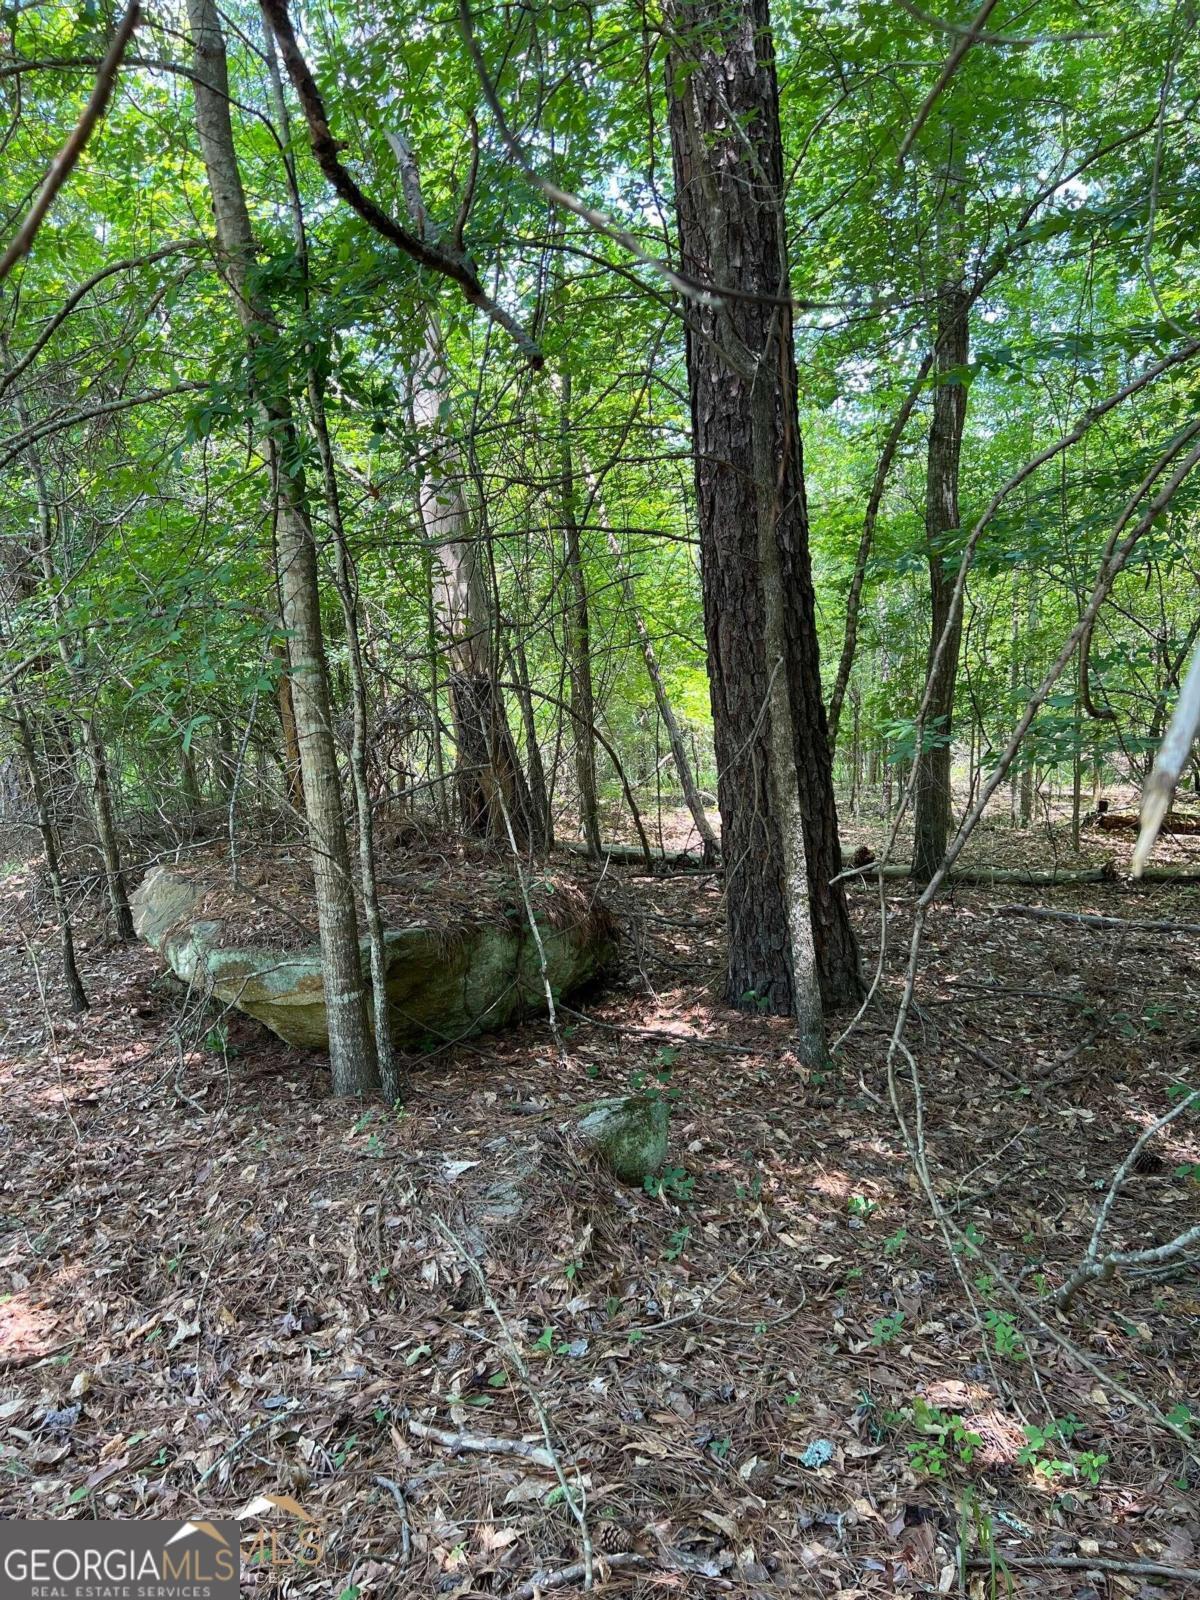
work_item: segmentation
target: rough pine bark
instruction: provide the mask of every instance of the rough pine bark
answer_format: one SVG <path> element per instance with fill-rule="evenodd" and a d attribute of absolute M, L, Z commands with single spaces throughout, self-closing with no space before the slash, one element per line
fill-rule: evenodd
<path fill-rule="evenodd" d="M 930 639 L 925 670 L 930 692 L 921 751 L 918 755 L 914 791 L 914 838 L 912 876 L 919 884 L 929 881 L 945 855 L 951 824 L 951 776 L 954 693 L 960 655 L 962 607 L 958 609 L 942 650 L 938 648 L 951 617 L 957 564 L 949 544 L 960 526 L 959 493 L 960 462 L 968 393 L 963 381 L 939 381 L 935 387 L 927 457 L 925 524 L 931 602 Z M 938 290 L 934 370 L 939 379 L 967 363 L 969 349 L 969 310 L 972 298 L 961 277 L 961 246 L 953 236 L 949 248 L 953 274 Z M 941 236 L 960 234 L 964 190 L 960 175 L 949 173 L 946 207 L 950 219 Z"/>
<path fill-rule="evenodd" d="M 278 508 L 277 557 L 282 619 L 289 638 L 290 680 L 312 858 L 330 1038 L 331 1073 L 336 1094 L 361 1094 L 377 1086 L 376 1054 L 367 1018 L 355 902 L 331 715 L 327 666 L 321 620 L 316 548 L 290 398 L 256 377 L 253 397 L 273 468 L 273 490 Z M 247 340 L 252 375 L 270 369 L 269 350 L 279 333 L 270 308 L 252 288 L 254 241 L 233 140 L 225 48 L 215 0 L 188 0 L 187 9 L 194 53 L 194 90 L 196 125 L 209 183 L 222 268 Z"/>
<path fill-rule="evenodd" d="M 739 298 L 712 296 L 688 303 L 687 350 L 704 595 L 729 934 L 728 999 L 785 1013 L 795 1011 L 789 885 L 770 769 L 776 680 L 787 690 L 812 941 L 822 997 L 827 1005 L 845 1004 L 860 993 L 858 957 L 843 890 L 830 882 L 841 868 L 831 759 L 821 686 L 796 390 L 782 196 L 783 172 L 777 85 L 767 0 L 677 0 L 669 8 L 668 101 L 682 270 L 695 281 L 736 286 Z M 780 658 L 769 664 L 766 646 L 767 609 L 759 542 L 763 510 L 773 519 L 777 557 Z"/>

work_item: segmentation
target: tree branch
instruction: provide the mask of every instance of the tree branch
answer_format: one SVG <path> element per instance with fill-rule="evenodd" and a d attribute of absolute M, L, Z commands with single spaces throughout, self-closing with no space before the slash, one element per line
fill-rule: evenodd
<path fill-rule="evenodd" d="M 18 261 L 28 254 L 55 198 L 78 161 L 93 131 L 104 115 L 121 61 L 140 16 L 140 0 L 132 1 L 102 62 L 91 94 L 78 123 L 53 163 L 20 229 L 0 259 L 0 282 L 4 281 Z"/>
<path fill-rule="evenodd" d="M 432 240 L 424 239 L 406 229 L 365 194 L 340 159 L 320 92 L 299 46 L 285 0 L 260 0 L 261 8 L 276 37 L 286 69 L 298 97 L 307 124 L 314 157 L 334 191 L 374 230 L 421 265 L 456 281 L 468 302 L 479 308 L 510 335 L 532 368 L 539 369 L 544 365 L 541 350 L 525 330 L 487 293 L 469 256 L 463 251 L 448 251 Z"/>
<path fill-rule="evenodd" d="M 57 329 L 91 291 L 107 278 L 118 273 L 151 264 L 165 257 L 199 247 L 200 242 L 188 240 L 168 245 L 139 257 L 132 257 L 108 264 L 78 286 L 45 325 L 32 346 L 11 368 L 0 374 L 0 398 L 4 395 L 15 379 L 21 375 L 37 357 Z"/>
<path fill-rule="evenodd" d="M 983 4 L 946 59 L 938 79 L 918 111 L 913 123 L 901 144 L 897 160 L 902 167 L 906 158 L 938 99 L 955 74 L 973 45 L 981 39 L 985 23 L 999 0 L 984 0 Z"/>
<path fill-rule="evenodd" d="M 4 470 L 25 450 L 42 438 L 93 418 L 134 408 L 178 395 L 208 389 L 208 383 L 201 381 L 190 381 L 173 386 L 121 398 L 50 419 L 0 441 L 0 450 L 6 451 L 0 459 L 0 471 Z"/>

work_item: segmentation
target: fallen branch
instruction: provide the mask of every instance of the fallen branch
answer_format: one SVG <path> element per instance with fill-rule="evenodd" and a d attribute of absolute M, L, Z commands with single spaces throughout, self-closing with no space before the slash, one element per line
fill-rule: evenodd
<path fill-rule="evenodd" d="M 982 866 L 976 867 L 957 867 L 942 880 L 960 884 L 976 884 L 986 886 L 1006 884 L 1049 885 L 1084 883 L 1117 882 L 1117 876 L 1114 864 L 1107 862 L 1097 868 L 1065 869 L 1017 869 Z M 849 869 L 838 875 L 841 879 L 849 881 L 856 879 L 872 881 L 879 878 L 902 880 L 910 876 L 910 867 L 903 863 L 888 863 L 881 865 L 871 862 L 863 866 Z"/>
<path fill-rule="evenodd" d="M 578 1561 L 558 1569 L 537 1571 L 532 1578 L 512 1592 L 511 1600 L 537 1600 L 537 1596 L 545 1590 L 561 1588 L 578 1582 L 586 1576 L 584 1562 Z M 658 1564 L 649 1557 L 632 1552 L 615 1553 L 600 1559 L 610 1571 L 641 1570 L 656 1568 Z"/>
<path fill-rule="evenodd" d="M 998 1566 L 1034 1570 L 1040 1568 L 1050 1568 L 1158 1576 L 1192 1582 L 1200 1581 L 1200 1569 L 1179 1567 L 1148 1561 L 1127 1561 L 1114 1558 L 1079 1556 L 1040 1556 L 1024 1557 L 1012 1556 L 998 1551 L 995 1558 L 981 1557 L 968 1558 L 966 1564 L 970 1569 L 991 1570 Z"/>
<path fill-rule="evenodd" d="M 231 1442 L 199 1476 L 195 1486 L 198 1491 L 226 1463 L 238 1455 L 255 1438 L 289 1418 L 298 1409 L 299 1401 L 294 1401 L 267 1418 L 253 1425 Z"/>
<path fill-rule="evenodd" d="M 1200 1090 L 1183 1096 L 1172 1108 L 1143 1130 L 1115 1174 L 1099 1210 L 1084 1260 L 1053 1298 L 1054 1304 L 1061 1310 L 1067 1310 L 1080 1289 L 1093 1280 L 1108 1281 L 1119 1267 L 1155 1265 L 1181 1254 L 1200 1242 L 1200 1223 L 1163 1244 L 1126 1252 L 1110 1252 L 1101 1257 L 1099 1251 L 1101 1239 L 1116 1201 L 1143 1151 L 1153 1137 L 1186 1111 L 1200 1102 Z"/>
<path fill-rule="evenodd" d="M 1200 934 L 1200 924 L 1158 919 L 1128 919 L 1092 913 L 1074 912 L 1043 907 L 1014 904 L 997 908 L 996 914 L 1020 916 L 1042 921 L 1062 922 L 1095 928 L 1134 932 L 1143 932 Z"/>
<path fill-rule="evenodd" d="M 568 1510 L 577 1525 L 582 1549 L 583 1587 L 590 1592 L 594 1585 L 594 1551 L 588 1520 L 588 1505 L 585 1481 L 575 1465 L 575 1484 L 570 1483 L 555 1448 L 554 1433 L 548 1412 L 521 1348 L 514 1338 L 481 1267 L 473 1254 L 444 1219 L 434 1212 L 431 1219 L 434 1227 L 455 1250 L 476 1281 L 486 1305 L 497 1323 L 504 1348 L 522 1383 L 539 1421 L 545 1444 L 545 1454 L 558 1480 L 558 1485 Z M 415 1202 L 415 1191 L 409 1191 Z"/>
<path fill-rule="evenodd" d="M 1164 834 L 1191 835 L 1200 834 L 1200 815 L 1184 812 L 1169 812 L 1160 820 L 1159 831 Z M 1108 812 L 1095 817 L 1094 825 L 1102 831 L 1137 831 L 1140 826 L 1140 817 L 1134 813 Z"/>
<path fill-rule="evenodd" d="M 377 1474 L 373 1480 L 375 1484 L 390 1493 L 396 1506 L 401 1522 L 402 1561 L 407 1565 L 411 1558 L 412 1542 L 411 1525 L 406 1498 L 399 1487 L 391 1478 Z"/>
<path fill-rule="evenodd" d="M 408 1429 L 419 1437 L 429 1439 L 457 1453 L 505 1454 L 518 1456 L 550 1470 L 554 1469 L 555 1461 L 550 1451 L 529 1441 L 495 1436 L 481 1436 L 454 1432 L 410 1418 L 406 1421 Z"/>

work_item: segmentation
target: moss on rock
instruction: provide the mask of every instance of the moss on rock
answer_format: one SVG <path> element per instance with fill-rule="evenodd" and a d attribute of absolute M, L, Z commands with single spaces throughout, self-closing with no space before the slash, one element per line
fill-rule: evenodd
<path fill-rule="evenodd" d="M 659 1171 L 665 1164 L 668 1146 L 668 1107 L 664 1098 L 635 1095 L 605 1101 L 593 1108 L 578 1124 L 580 1138 L 605 1161 L 617 1177 L 627 1183 L 638 1184 Z"/>
<path fill-rule="evenodd" d="M 546 991 L 536 945 L 524 921 L 514 917 L 497 921 L 465 919 L 451 930 L 417 925 L 387 931 L 387 986 L 392 1035 L 398 1047 L 412 1051 L 503 1027 L 518 1018 L 546 1011 Z M 255 1017 L 291 1045 L 328 1048 L 323 974 L 318 948 L 291 951 L 233 942 L 224 922 L 192 919 L 205 890 L 166 867 L 155 867 L 132 897 L 136 932 L 164 956 L 177 978 Z M 615 928 L 608 911 L 593 901 L 577 916 L 565 918 L 561 926 L 538 920 L 548 979 L 554 993 L 564 995 L 602 975 L 615 954 Z M 361 952 L 364 977 L 369 983 L 369 954 L 364 940 Z"/>

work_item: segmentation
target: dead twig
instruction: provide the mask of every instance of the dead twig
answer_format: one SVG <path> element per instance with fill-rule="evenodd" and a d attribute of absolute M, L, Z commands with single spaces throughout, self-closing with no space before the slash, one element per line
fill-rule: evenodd
<path fill-rule="evenodd" d="M 407 1565 L 411 1558 L 412 1544 L 412 1534 L 407 1502 L 403 1493 L 394 1481 L 386 1476 L 376 1475 L 373 1480 L 375 1484 L 390 1493 L 396 1506 L 401 1522 L 401 1534 L 402 1562 Z"/>
<path fill-rule="evenodd" d="M 1182 1581 L 1200 1582 L 1200 1569 L 1179 1567 L 1148 1561 L 1128 1561 L 1112 1558 L 1078 1555 L 1017 1557 L 997 1552 L 996 1561 L 983 1557 L 968 1558 L 966 1564 L 971 1569 L 991 1569 L 999 1562 L 1008 1567 L 1032 1570 L 1043 1568 L 1096 1571 L 1127 1574 L 1159 1576 Z"/>
<path fill-rule="evenodd" d="M 1199 1091 L 1184 1096 L 1168 1111 L 1143 1130 L 1116 1172 L 1098 1212 L 1084 1261 L 1058 1293 L 1054 1300 L 1060 1309 L 1065 1309 L 1083 1284 L 1097 1277 L 1108 1279 L 1118 1265 L 1147 1264 L 1164 1260 L 1180 1253 L 1200 1236 L 1200 1226 L 1187 1231 L 1165 1245 L 1132 1252 L 1111 1253 L 1100 1259 L 1099 1252 L 1100 1242 L 1114 1206 L 1138 1160 L 1151 1139 L 1200 1099 Z"/>
<path fill-rule="evenodd" d="M 515 1455 L 548 1469 L 554 1469 L 555 1461 L 550 1451 L 525 1440 L 493 1436 L 482 1436 L 453 1432 L 409 1417 L 406 1424 L 410 1432 L 440 1444 L 454 1452 Z"/>
<path fill-rule="evenodd" d="M 510 1361 L 520 1377 L 539 1422 L 545 1443 L 545 1453 L 556 1476 L 565 1502 L 578 1527 L 582 1553 L 583 1587 L 590 1591 L 594 1585 L 594 1553 L 587 1517 L 588 1506 L 584 1480 L 576 1467 L 574 1483 L 570 1483 L 554 1446 L 554 1434 L 547 1410 L 522 1351 L 511 1332 L 479 1263 L 459 1237 L 443 1218 L 434 1213 L 431 1219 L 436 1230 L 454 1249 L 476 1280 L 482 1296 L 500 1331 L 503 1345 Z"/>

